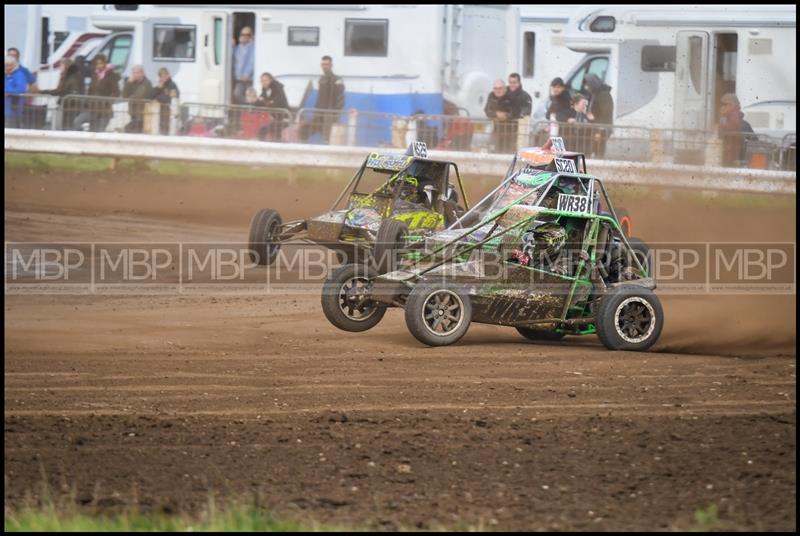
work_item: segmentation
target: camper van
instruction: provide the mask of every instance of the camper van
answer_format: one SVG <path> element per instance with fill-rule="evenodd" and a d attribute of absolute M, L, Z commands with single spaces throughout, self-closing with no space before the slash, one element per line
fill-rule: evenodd
<path fill-rule="evenodd" d="M 714 130 L 719 120 L 720 98 L 727 93 L 736 93 L 746 118 L 756 132 L 779 137 L 796 130 L 796 5 L 712 6 L 685 5 L 667 6 L 644 6 L 585 7 L 571 18 L 562 38 L 566 47 L 584 56 L 570 68 L 565 80 L 572 93 L 581 91 L 586 73 L 595 73 L 609 85 L 614 102 L 615 124 L 667 129 Z M 539 108 L 534 118 L 543 118 L 545 109 Z"/>
<path fill-rule="evenodd" d="M 547 99 L 549 82 L 584 55 L 565 48 L 562 33 L 576 7 L 508 5 L 285 5 L 220 7 L 143 5 L 139 6 L 114 6 L 91 17 L 94 26 L 114 32 L 93 53 L 103 52 L 125 77 L 133 64 L 142 63 L 150 76 L 163 66 L 171 71 L 185 101 L 214 104 L 231 103 L 231 56 L 236 37 L 245 25 L 254 29 L 255 73 L 270 72 L 284 85 L 291 107 L 313 106 L 320 58 L 327 54 L 334 58 L 334 72 L 345 80 L 347 108 L 410 115 L 421 110 L 429 114 L 442 113 L 444 98 L 474 117 L 483 117 L 486 96 L 490 93 L 494 78 L 506 79 L 510 72 L 520 72 L 524 88 L 536 99 Z M 175 41 L 175 51 L 163 50 L 163 44 Z"/>
<path fill-rule="evenodd" d="M 445 97 L 475 115 L 483 115 L 483 98 L 490 90 L 492 77 L 506 76 L 506 45 L 504 37 L 508 22 L 519 11 L 509 6 L 393 5 L 238 5 L 234 7 L 184 6 L 119 6 L 94 14 L 91 19 L 96 27 L 112 32 L 91 54 L 104 53 L 125 77 L 133 64 L 142 64 L 151 80 L 160 67 L 168 68 L 180 89 L 182 101 L 215 104 L 231 103 L 232 89 L 232 51 L 242 27 L 254 29 L 255 57 L 255 87 L 260 73 L 269 72 L 283 84 L 291 107 L 313 106 L 322 55 L 332 56 L 334 72 L 343 78 L 346 89 L 346 108 L 410 115 L 421 110 L 428 114 L 442 113 Z"/>

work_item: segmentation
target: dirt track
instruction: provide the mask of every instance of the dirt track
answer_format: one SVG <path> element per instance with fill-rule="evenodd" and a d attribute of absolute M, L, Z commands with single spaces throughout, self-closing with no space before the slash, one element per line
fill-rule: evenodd
<path fill-rule="evenodd" d="M 55 491 L 75 489 L 76 501 L 106 509 L 137 502 L 144 508 L 195 509 L 203 507 L 209 495 L 260 493 L 265 504 L 282 515 L 376 528 L 481 526 L 502 529 L 661 530 L 690 527 L 696 510 L 717 504 L 721 529 L 790 530 L 796 528 L 796 405 L 795 346 L 796 296 L 664 296 L 666 326 L 654 353 L 608 353 L 595 338 L 568 338 L 560 344 L 530 344 L 510 329 L 474 325 L 459 345 L 438 349 L 424 348 L 407 332 L 400 311 L 390 311 L 379 327 L 359 335 L 338 331 L 324 320 L 316 294 L 232 296 L 207 294 L 191 296 L 5 296 L 5 455 L 6 505 L 19 504 L 27 493 L 38 497 L 43 474 Z M 341 185 L 127 176 L 33 174 L 6 170 L 6 241 L 243 241 L 251 213 L 261 206 L 277 206 L 286 219 L 323 211 Z M 795 208 L 720 208 L 712 198 L 679 210 L 661 195 L 628 202 L 638 233 L 650 240 L 795 241 Z M 489 188 L 489 181 L 475 184 L 473 196 Z"/>

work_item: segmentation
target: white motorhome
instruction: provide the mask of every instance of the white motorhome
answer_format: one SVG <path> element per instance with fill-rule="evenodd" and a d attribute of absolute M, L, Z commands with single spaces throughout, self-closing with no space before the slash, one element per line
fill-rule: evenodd
<path fill-rule="evenodd" d="M 541 108 L 549 97 L 549 84 L 556 77 L 565 78 L 569 68 L 578 62 L 585 54 L 571 50 L 564 45 L 564 33 L 571 16 L 580 11 L 580 6 L 519 5 L 519 15 L 512 21 L 508 37 L 509 45 L 507 72 L 518 72 L 521 76 L 523 87 L 533 98 L 535 108 Z"/>
<path fill-rule="evenodd" d="M 42 5 L 4 5 L 5 23 L 4 45 L 6 50 L 10 47 L 16 47 L 21 51 L 21 63 L 37 74 L 37 83 L 40 89 L 54 89 L 58 82 L 60 61 L 86 53 L 106 34 L 91 26 L 89 15 L 98 9 L 98 5 L 57 5 L 46 4 Z"/>
<path fill-rule="evenodd" d="M 615 106 L 615 124 L 671 129 L 714 130 L 719 118 L 720 96 L 734 92 L 740 100 L 745 117 L 756 132 L 778 136 L 796 131 L 796 5 L 727 5 L 723 6 L 679 5 L 636 6 L 586 7 L 572 17 L 564 36 L 564 43 L 570 50 L 586 54 L 571 70 L 565 79 L 573 92 L 581 89 L 584 76 L 591 72 L 599 75 L 610 87 Z"/>
<path fill-rule="evenodd" d="M 290 106 L 313 106 L 316 83 L 321 75 L 320 60 L 323 55 L 332 55 L 334 72 L 343 78 L 346 88 L 346 108 L 397 113 L 409 115 L 421 110 L 429 114 L 443 113 L 443 97 L 479 116 L 483 113 L 483 98 L 491 90 L 491 78 L 505 75 L 507 58 L 504 37 L 508 22 L 518 10 L 509 6 L 394 5 L 299 5 L 173 6 L 145 5 L 100 11 L 90 19 L 95 26 L 112 32 L 91 55 L 102 52 L 127 76 L 133 64 L 143 64 L 147 76 L 154 80 L 159 67 L 167 67 L 180 89 L 182 101 L 215 104 L 229 103 L 231 92 L 232 52 L 236 37 L 245 25 L 254 29 L 256 87 L 260 72 L 269 72 L 284 85 Z"/>

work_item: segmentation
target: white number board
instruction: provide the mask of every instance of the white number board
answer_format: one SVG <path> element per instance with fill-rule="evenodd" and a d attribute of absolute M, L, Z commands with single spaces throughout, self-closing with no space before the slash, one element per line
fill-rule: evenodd
<path fill-rule="evenodd" d="M 558 194 L 557 210 L 569 212 L 589 212 L 590 207 L 589 198 L 588 196 L 573 195 L 565 194 Z"/>
<path fill-rule="evenodd" d="M 556 158 L 555 161 L 557 172 L 578 173 L 574 161 L 569 159 Z"/>

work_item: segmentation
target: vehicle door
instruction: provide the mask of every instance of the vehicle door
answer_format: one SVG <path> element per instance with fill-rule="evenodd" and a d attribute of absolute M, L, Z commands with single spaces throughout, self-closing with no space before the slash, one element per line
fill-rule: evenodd
<path fill-rule="evenodd" d="M 708 126 L 706 120 L 709 101 L 708 66 L 709 55 L 708 50 L 709 36 L 707 32 L 697 31 L 680 31 L 677 36 L 674 108 L 673 124 L 675 129 L 686 130 L 706 130 Z"/>
<path fill-rule="evenodd" d="M 231 72 L 231 53 L 230 46 L 232 39 L 230 20 L 230 15 L 225 12 L 212 12 L 203 13 L 201 33 L 201 51 L 199 64 L 201 73 L 200 81 L 200 102 L 210 104 L 220 104 L 228 102 Z"/>

